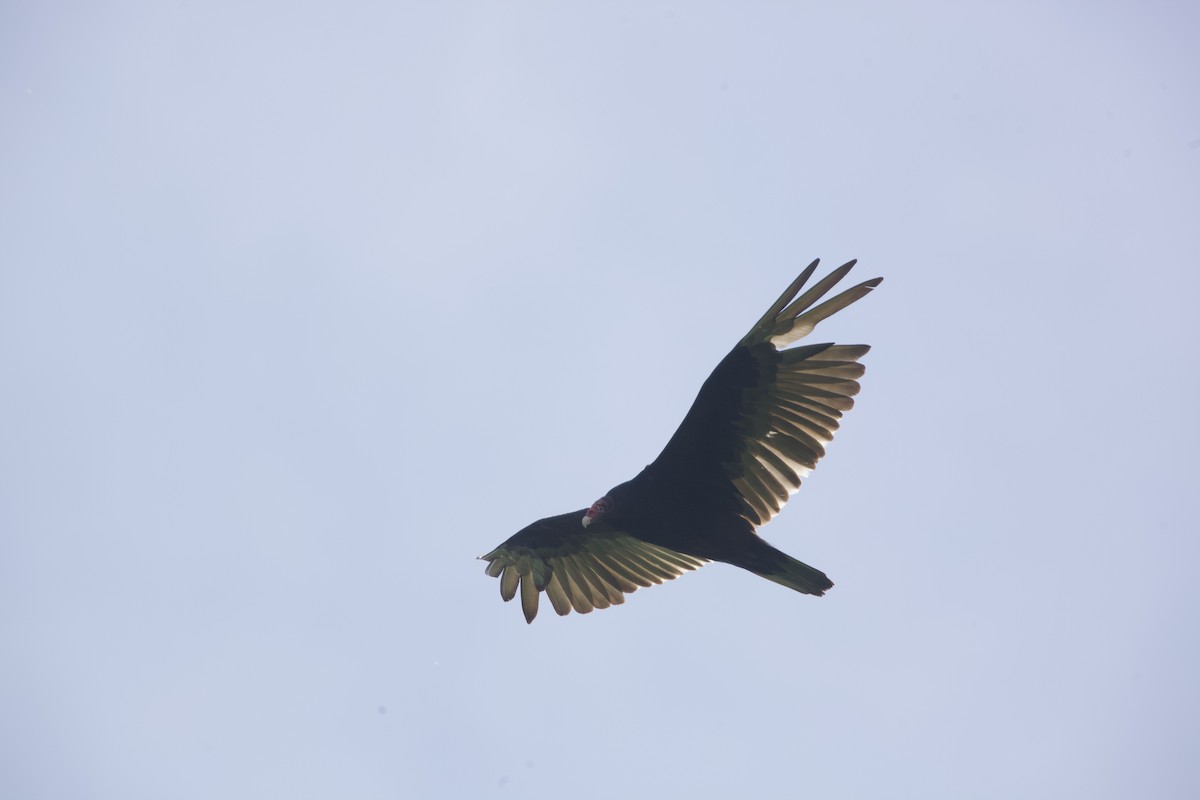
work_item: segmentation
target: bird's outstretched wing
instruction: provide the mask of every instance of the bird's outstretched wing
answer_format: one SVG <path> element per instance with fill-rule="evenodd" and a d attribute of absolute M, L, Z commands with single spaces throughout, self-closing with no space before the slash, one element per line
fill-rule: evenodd
<path fill-rule="evenodd" d="M 882 281 L 876 277 L 817 304 L 856 262 L 847 263 L 799 294 L 819 263 L 814 260 L 710 374 L 681 425 L 657 459 L 624 487 L 638 486 L 642 496 L 667 486 L 668 502 L 683 501 L 694 505 L 686 516 L 693 522 L 736 512 L 753 526 L 762 525 L 777 513 L 824 453 L 845 411 L 852 407 L 864 369 L 857 361 L 870 349 L 864 345 L 822 344 L 779 350 L 810 333 L 817 323 L 861 298 Z M 698 546 L 695 529 L 684 526 L 649 537 L 705 556 L 691 555 L 635 536 L 598 516 L 584 528 L 585 509 L 533 523 L 481 558 L 489 562 L 486 574 L 499 578 L 502 597 L 511 601 L 519 591 L 526 620 L 536 617 L 540 592 L 545 592 L 559 615 L 624 603 L 624 594 L 667 580 L 707 563 L 706 556 L 730 561 L 796 590 L 819 595 L 831 585 L 822 573 L 770 548 L 750 533 L 745 534 L 757 545 L 757 561 Z M 662 524 L 663 516 L 639 520 L 648 532 Z M 625 525 L 637 516 L 636 500 L 632 515 L 626 508 Z M 793 567 L 804 575 L 791 581 Z"/>
<path fill-rule="evenodd" d="M 668 580 L 704 565 L 708 561 L 642 541 L 600 522 L 585 529 L 581 524 L 586 508 L 575 512 L 543 519 L 533 523 L 481 558 L 489 562 L 487 575 L 500 578 L 501 596 L 508 602 L 520 592 L 522 607 L 527 622 L 532 622 L 538 611 L 539 592 L 544 591 L 558 615 L 566 615 L 573 609 L 580 613 L 624 603 L 624 594 Z"/>
<path fill-rule="evenodd" d="M 816 305 L 854 266 L 855 261 L 842 265 L 797 297 L 819 262 L 815 261 L 804 270 L 707 378 L 687 415 L 658 458 L 646 469 L 708 486 L 723 484 L 733 492 L 742 516 L 757 527 L 775 516 L 824 454 L 844 412 L 852 408 L 864 367 L 857 361 L 870 350 L 866 345 L 819 344 L 779 350 L 807 335 L 821 321 L 866 295 L 883 280 L 875 277 Z M 722 499 L 707 496 L 715 504 Z"/>

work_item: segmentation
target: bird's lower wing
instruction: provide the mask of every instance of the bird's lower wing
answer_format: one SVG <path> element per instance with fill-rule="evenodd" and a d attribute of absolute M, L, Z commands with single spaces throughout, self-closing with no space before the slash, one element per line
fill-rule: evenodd
<path fill-rule="evenodd" d="M 566 615 L 573 609 L 581 614 L 623 603 L 625 594 L 668 580 L 704 565 L 708 561 L 639 540 L 621 531 L 606 529 L 601 522 L 586 529 L 581 525 L 584 510 L 534 522 L 480 559 L 490 562 L 486 569 L 488 575 L 500 578 L 501 595 L 506 602 L 520 593 L 523 613 L 528 623 L 537 615 L 540 593 L 545 592 L 558 615 Z"/>

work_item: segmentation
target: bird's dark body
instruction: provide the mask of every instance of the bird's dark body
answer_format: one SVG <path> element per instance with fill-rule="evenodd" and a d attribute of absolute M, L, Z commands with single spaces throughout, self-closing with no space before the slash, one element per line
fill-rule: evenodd
<path fill-rule="evenodd" d="M 488 573 L 502 578 L 501 593 L 509 600 L 520 586 L 527 621 L 536 614 L 538 592 L 546 591 L 560 614 L 623 602 L 622 594 L 714 560 L 733 564 L 803 593 L 821 595 L 833 585 L 825 574 L 777 550 L 760 538 L 755 529 L 775 515 L 822 455 L 859 385 L 853 379 L 864 371 L 857 361 L 870 348 L 860 345 L 819 344 L 781 350 L 776 347 L 804 336 L 816 323 L 868 293 L 881 279 L 865 282 L 816 307 L 810 308 L 854 263 L 844 265 L 789 305 L 816 265 L 815 261 L 742 341 L 724 357 L 703 384 L 690 410 L 659 456 L 632 479 L 614 487 L 594 507 L 540 520 L 524 528 L 486 556 Z"/>
<path fill-rule="evenodd" d="M 723 466 L 736 461 L 738 437 L 730 422 L 748 394 L 773 381 L 780 354 L 771 345 L 761 344 L 751 348 L 735 347 L 706 379 L 694 403 L 660 456 L 637 476 L 607 492 L 614 505 L 604 521 L 644 541 L 707 560 L 728 563 L 757 572 L 775 567 L 781 559 L 794 560 L 764 541 L 740 512 L 740 503 Z"/>

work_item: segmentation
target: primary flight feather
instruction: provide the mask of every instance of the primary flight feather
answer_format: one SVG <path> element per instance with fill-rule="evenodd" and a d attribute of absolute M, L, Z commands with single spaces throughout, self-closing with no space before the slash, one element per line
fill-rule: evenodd
<path fill-rule="evenodd" d="M 729 563 L 805 594 L 821 595 L 833 585 L 824 573 L 777 550 L 758 536 L 755 530 L 776 515 L 823 455 L 844 413 L 851 408 L 865 368 L 857 361 L 870 350 L 867 345 L 816 344 L 781 350 L 809 334 L 818 323 L 864 296 L 881 283 L 882 277 L 866 281 L 817 304 L 854 266 L 855 260 L 843 265 L 800 294 L 819 263 L 813 260 L 711 373 L 681 424 L 658 457 L 633 479 L 615 487 L 588 508 L 534 522 L 481 558 L 489 562 L 486 573 L 500 579 L 500 592 L 506 602 L 520 593 L 525 619 L 532 623 L 543 592 L 559 615 L 622 604 L 626 593 L 671 579 L 714 560 Z"/>

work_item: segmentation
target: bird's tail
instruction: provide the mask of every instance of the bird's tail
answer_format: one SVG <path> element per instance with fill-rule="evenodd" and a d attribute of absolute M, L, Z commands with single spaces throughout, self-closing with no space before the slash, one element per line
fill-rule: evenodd
<path fill-rule="evenodd" d="M 820 596 L 833 586 L 832 581 L 821 571 L 784 554 L 786 561 L 774 571 L 755 571 L 758 575 L 802 593 Z"/>
<path fill-rule="evenodd" d="M 802 593 L 820 596 L 833 586 L 832 581 L 821 571 L 798 560 L 778 550 L 760 539 L 759 543 L 747 557 L 739 558 L 733 563 L 762 577 Z"/>

